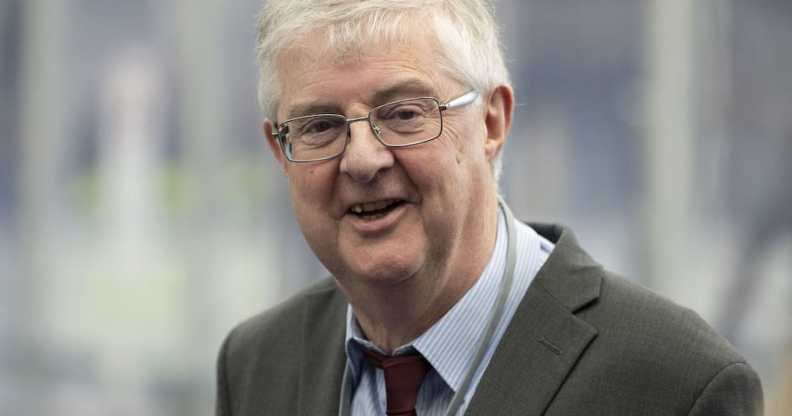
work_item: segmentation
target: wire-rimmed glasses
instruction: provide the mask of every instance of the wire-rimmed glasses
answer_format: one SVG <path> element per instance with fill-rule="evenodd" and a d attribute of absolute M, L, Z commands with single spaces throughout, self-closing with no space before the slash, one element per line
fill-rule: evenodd
<path fill-rule="evenodd" d="M 408 147 L 428 142 L 442 135 L 443 123 L 442 113 L 447 110 L 465 106 L 475 101 L 479 95 L 474 89 L 443 104 L 433 97 L 423 97 L 398 100 L 372 108 L 365 117 L 350 118 L 337 114 L 320 114 L 296 117 L 275 125 L 275 137 L 288 160 L 295 162 L 314 162 L 334 158 L 343 153 L 351 137 L 349 124 L 360 121 L 367 121 L 376 138 L 386 147 Z"/>

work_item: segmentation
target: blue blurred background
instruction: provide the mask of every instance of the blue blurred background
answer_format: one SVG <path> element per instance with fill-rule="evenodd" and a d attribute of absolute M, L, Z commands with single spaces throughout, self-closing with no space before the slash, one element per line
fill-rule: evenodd
<path fill-rule="evenodd" d="M 285 182 L 259 133 L 261 118 L 255 103 L 255 17 L 260 0 L 139 0 L 0 0 L 0 415 L 212 415 L 215 356 L 224 335 L 237 321 L 277 302 L 325 273 L 303 241 L 292 215 Z M 739 348 L 762 374 L 770 415 L 792 415 L 792 47 L 792 2 L 785 0 L 500 0 L 496 4 L 519 104 L 506 154 L 502 191 L 520 219 L 559 222 L 572 226 L 591 253 L 610 268 L 696 310 Z"/>

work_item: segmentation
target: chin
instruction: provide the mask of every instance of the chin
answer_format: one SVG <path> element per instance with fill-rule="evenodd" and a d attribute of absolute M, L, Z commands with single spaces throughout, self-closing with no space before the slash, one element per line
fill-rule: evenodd
<path fill-rule="evenodd" d="M 362 283 L 391 286 L 401 284 L 411 279 L 421 268 L 414 262 L 407 263 L 392 261 L 380 261 L 376 262 L 372 261 L 350 267 L 350 268 L 355 279 Z"/>

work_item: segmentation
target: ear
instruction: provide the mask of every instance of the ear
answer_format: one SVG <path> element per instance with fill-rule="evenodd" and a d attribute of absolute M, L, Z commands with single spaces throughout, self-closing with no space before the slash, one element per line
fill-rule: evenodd
<path fill-rule="evenodd" d="M 506 140 L 511 126 L 514 101 L 513 89 L 507 85 L 499 85 L 490 94 L 485 104 L 486 111 L 485 116 L 485 123 L 487 130 L 487 139 L 485 145 L 485 152 L 488 160 L 491 161 L 498 155 Z"/>
<path fill-rule="evenodd" d="M 262 131 L 267 140 L 270 148 L 274 156 L 278 162 L 281 168 L 282 174 L 287 175 L 286 168 L 288 162 L 284 155 L 280 146 L 277 140 L 274 135 L 274 124 L 270 119 L 265 119 L 262 125 Z"/>

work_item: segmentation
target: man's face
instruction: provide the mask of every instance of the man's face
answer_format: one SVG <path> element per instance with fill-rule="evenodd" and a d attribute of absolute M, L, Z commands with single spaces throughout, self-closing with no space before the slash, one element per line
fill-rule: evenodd
<path fill-rule="evenodd" d="M 351 138 L 344 153 L 335 159 L 310 163 L 294 163 L 286 161 L 271 134 L 272 123 L 264 123 L 270 143 L 288 178 L 295 213 L 304 236 L 315 253 L 343 286 L 396 285 L 415 279 L 437 279 L 461 272 L 472 259 L 480 257 L 479 246 L 487 231 L 490 216 L 494 217 L 495 186 L 489 168 L 489 159 L 494 156 L 502 142 L 493 143 L 486 124 L 487 97 L 482 97 L 486 105 L 472 105 L 447 111 L 443 115 L 443 134 L 433 141 L 408 148 L 386 148 L 376 139 L 366 121 L 350 124 Z M 369 45 L 340 54 L 323 48 L 324 33 L 312 32 L 295 42 L 280 55 L 278 62 L 281 91 L 278 120 L 318 113 L 336 113 L 350 117 L 364 117 L 372 107 L 399 99 L 432 96 L 443 102 L 467 92 L 468 88 L 442 74 L 436 63 L 439 54 L 431 30 L 416 28 L 404 42 Z M 378 213 L 371 215 L 355 213 L 358 208 Z"/>

